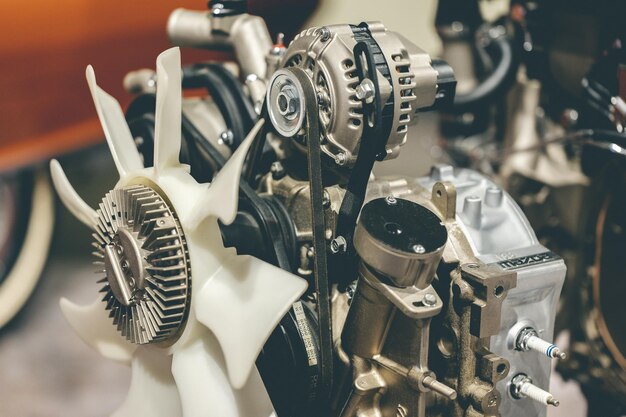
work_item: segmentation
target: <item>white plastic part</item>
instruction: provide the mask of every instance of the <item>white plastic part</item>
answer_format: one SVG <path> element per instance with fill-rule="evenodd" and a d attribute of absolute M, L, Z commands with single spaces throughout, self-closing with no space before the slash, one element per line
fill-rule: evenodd
<path fill-rule="evenodd" d="M 233 220 L 237 211 L 239 183 L 243 161 L 252 142 L 262 124 L 258 123 L 216 178 L 212 184 L 198 184 L 179 161 L 181 117 L 180 54 L 177 47 L 160 54 L 157 60 L 157 89 L 155 145 L 155 167 L 123 171 L 118 186 L 136 183 L 153 183 L 165 195 L 180 219 L 189 252 L 193 287 L 189 315 L 183 331 L 173 345 L 167 348 L 158 345 L 138 348 L 119 335 L 100 301 L 88 307 L 78 307 L 63 299 L 61 303 L 64 314 L 83 339 L 106 357 L 127 362 L 132 356 L 133 378 L 128 399 L 114 416 L 119 417 L 181 416 L 186 417 L 275 417 L 272 405 L 254 362 L 264 343 L 280 319 L 305 290 L 307 285 L 302 279 L 253 257 L 236 255 L 235 249 L 224 247 L 217 218 L 227 223 Z M 62 199 L 76 217 L 85 217 L 86 208 L 77 209 L 75 199 Z M 103 112 L 117 113 L 118 102 L 99 107 Z M 114 119 L 113 115 L 99 113 L 103 125 Z M 108 140 L 113 153 L 119 150 L 117 140 Z M 171 373 L 164 370 L 162 365 L 171 361 Z M 66 184 L 60 181 L 60 191 L 67 195 Z M 99 91 L 94 76 L 92 90 Z M 122 162 L 122 169 L 129 166 Z"/>
<path fill-rule="evenodd" d="M 125 338 L 120 334 L 112 324 L 107 311 L 104 308 L 100 296 L 92 304 L 84 306 L 79 306 L 64 298 L 60 299 L 60 305 L 63 315 L 77 334 L 88 344 L 103 356 L 109 359 L 130 365 L 136 346 L 126 342 Z"/>
<path fill-rule="evenodd" d="M 88 66 L 86 70 L 86 76 L 91 92 L 92 96 L 107 142 L 120 177 L 124 177 L 130 172 L 136 171 L 144 167 L 140 157 L 129 128 L 127 124 L 121 107 L 116 99 L 111 96 L 99 87 L 96 82 L 95 72 L 91 66 Z"/>
<path fill-rule="evenodd" d="M 195 227 L 205 218 L 213 216 L 219 218 L 223 223 L 227 225 L 232 223 L 236 216 L 240 177 L 243 165 L 250 147 L 264 123 L 264 119 L 260 119 L 251 130 L 247 136 L 234 153 L 229 159 L 227 163 L 210 184 L 211 192 L 205 194 L 198 199 L 193 216 L 190 220 L 190 226 Z"/>
<path fill-rule="evenodd" d="M 72 186 L 65 174 L 61 166 L 57 160 L 53 159 L 50 164 L 51 176 L 54 186 L 61 200 L 65 206 L 75 217 L 92 230 L 96 230 L 97 219 L 97 215 L 95 210 L 85 203 Z"/>
<path fill-rule="evenodd" d="M 231 384 L 237 389 L 242 388 L 246 382 L 257 357 L 270 334 L 289 308 L 306 288 L 306 283 L 292 279 L 292 274 L 251 256 L 233 256 L 224 260 L 221 267 L 196 294 L 200 301 L 195 308 L 197 319 L 211 330 L 217 337 L 224 353 Z M 243 303 L 246 309 L 240 309 Z"/>
<path fill-rule="evenodd" d="M 132 360 L 132 377 L 128 396 L 122 406 L 114 413 L 112 417 L 131 417 L 142 416 L 165 417 L 178 417 L 182 416 L 180 399 L 174 379 L 171 373 L 171 357 L 164 355 L 161 349 L 146 346 L 138 348 Z"/>
<path fill-rule="evenodd" d="M 179 154 L 181 145 L 182 95 L 181 67 L 180 49 L 173 48 L 161 53 L 157 59 L 157 88 L 156 97 L 154 166 L 158 170 L 179 166 Z"/>

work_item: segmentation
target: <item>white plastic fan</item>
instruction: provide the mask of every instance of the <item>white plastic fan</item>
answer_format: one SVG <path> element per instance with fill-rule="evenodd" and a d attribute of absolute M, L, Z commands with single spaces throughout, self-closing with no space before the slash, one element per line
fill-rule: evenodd
<path fill-rule="evenodd" d="M 106 258 L 105 298 L 100 297 L 90 306 L 78 306 L 65 299 L 61 299 L 61 307 L 66 318 L 81 337 L 105 357 L 133 365 L 129 396 L 114 417 L 263 417 L 276 415 L 255 365 L 255 361 L 270 333 L 306 288 L 305 281 L 281 269 L 250 256 L 237 255 L 234 249 L 223 246 L 217 219 L 229 225 L 237 214 L 239 178 L 246 154 L 263 121 L 259 121 L 211 184 L 200 184 L 189 175 L 189 167 L 178 162 L 181 140 L 181 76 L 179 48 L 173 48 L 158 56 L 154 167 L 144 168 L 119 103 L 97 86 L 93 69 L 87 67 L 87 78 L 101 123 L 120 177 L 115 189 L 106 196 L 97 212 L 88 206 L 71 186 L 58 162 L 53 159 L 51 167 L 53 181 L 63 203 L 77 218 L 93 230 L 101 258 Z M 175 217 L 177 226 L 170 228 L 166 237 L 142 229 L 157 230 L 155 221 L 146 221 L 138 235 L 152 239 L 171 238 L 171 234 L 177 235 L 176 243 L 184 242 L 186 251 L 178 249 L 176 261 L 169 255 L 159 260 L 175 266 L 178 272 L 165 274 L 174 267 L 154 267 L 150 276 L 139 278 L 146 289 L 143 296 L 135 290 L 128 292 L 136 282 L 116 281 L 114 277 L 126 277 L 116 261 L 125 253 L 112 251 L 111 235 L 119 243 L 121 224 L 149 218 L 151 211 L 139 205 L 142 187 L 148 187 L 166 219 Z M 178 291 L 178 299 L 184 299 L 185 317 L 178 330 L 159 321 L 159 315 L 148 310 L 162 312 L 169 307 L 153 297 L 159 290 Z M 188 288 L 166 286 L 168 280 L 182 277 L 181 269 L 190 273 Z M 139 213 L 134 219 L 124 215 L 124 210 L 131 211 L 134 206 Z M 141 190 L 129 198 L 125 190 Z M 158 343 L 143 343 L 152 338 Z"/>

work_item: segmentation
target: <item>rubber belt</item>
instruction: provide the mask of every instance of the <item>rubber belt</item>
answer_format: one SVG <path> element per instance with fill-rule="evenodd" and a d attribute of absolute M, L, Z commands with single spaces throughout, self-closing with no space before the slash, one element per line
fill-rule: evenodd
<path fill-rule="evenodd" d="M 317 99 L 313 83 L 304 70 L 295 68 L 289 68 L 302 87 L 304 94 L 306 121 L 306 139 L 308 146 L 308 170 L 310 189 L 311 212 L 313 232 L 314 264 L 315 288 L 317 299 L 317 308 L 319 324 L 319 335 L 321 359 L 320 407 L 326 407 L 331 393 L 333 373 L 333 347 L 330 308 L 330 293 L 327 264 L 325 231 L 326 229 L 323 205 L 323 192 L 321 151 L 319 117 Z M 321 408 L 319 412 L 321 416 L 326 416 L 327 412 Z"/>

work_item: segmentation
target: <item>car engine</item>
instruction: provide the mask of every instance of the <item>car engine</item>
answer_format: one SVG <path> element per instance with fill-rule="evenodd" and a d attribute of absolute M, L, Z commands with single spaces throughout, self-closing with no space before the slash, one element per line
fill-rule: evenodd
<path fill-rule="evenodd" d="M 117 101 L 98 86 L 91 66 L 86 76 L 121 180 L 94 211 L 73 189 L 57 161 L 51 163 L 53 182 L 67 209 L 92 230 L 101 293 L 93 305 L 81 306 L 62 300 L 63 313 L 82 338 L 104 356 L 132 366 L 130 395 L 115 416 L 436 417 L 546 417 L 548 407 L 560 405 L 548 387 L 553 361 L 565 359 L 567 354 L 553 343 L 557 307 L 567 270 L 562 258 L 541 244 L 521 208 L 497 182 L 475 170 L 437 163 L 426 177 L 374 177 L 372 167 L 397 157 L 422 113 L 451 107 L 457 84 L 452 68 L 377 21 L 308 28 L 286 45 L 280 35 L 274 43 L 262 18 L 246 14 L 242 1 L 213 1 L 210 11 L 175 10 L 166 27 L 174 47 L 158 57 L 156 71 L 142 69 L 129 74 L 123 82 L 136 97 L 124 115 Z M 234 51 L 237 65 L 205 62 L 181 67 L 179 47 Z"/>

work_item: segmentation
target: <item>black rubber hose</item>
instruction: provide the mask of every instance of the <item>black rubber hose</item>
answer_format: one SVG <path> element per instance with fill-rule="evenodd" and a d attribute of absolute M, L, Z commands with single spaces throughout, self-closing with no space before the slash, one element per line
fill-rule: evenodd
<path fill-rule="evenodd" d="M 471 91 L 467 93 L 461 94 L 456 93 L 453 110 L 460 113 L 480 110 L 484 106 L 490 104 L 497 97 L 501 96 L 514 83 L 519 66 L 519 58 L 516 53 L 513 39 L 507 36 L 503 35 L 492 39 L 489 45 L 485 48 L 488 54 L 493 57 L 496 64 L 494 70 Z"/>

